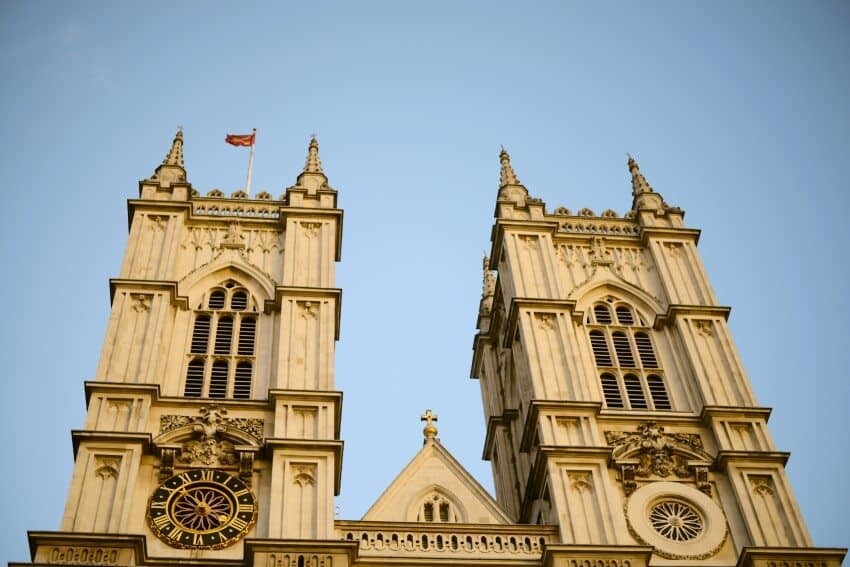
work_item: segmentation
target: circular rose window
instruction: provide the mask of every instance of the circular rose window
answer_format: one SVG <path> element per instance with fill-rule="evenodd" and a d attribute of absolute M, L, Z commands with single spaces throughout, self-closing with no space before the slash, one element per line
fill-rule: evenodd
<path fill-rule="evenodd" d="M 726 519 L 721 509 L 710 497 L 691 486 L 683 483 L 661 481 L 648 484 L 638 489 L 630 496 L 626 508 L 626 513 L 629 529 L 639 542 L 654 547 L 653 553 L 669 559 L 694 559 L 711 557 L 719 551 L 727 537 Z"/>
<path fill-rule="evenodd" d="M 666 500 L 660 502 L 652 507 L 649 514 L 649 520 L 652 526 L 659 534 L 673 541 L 689 541 L 698 537 L 703 530 L 703 521 L 699 513 L 691 507 L 683 502 L 672 500 Z"/>

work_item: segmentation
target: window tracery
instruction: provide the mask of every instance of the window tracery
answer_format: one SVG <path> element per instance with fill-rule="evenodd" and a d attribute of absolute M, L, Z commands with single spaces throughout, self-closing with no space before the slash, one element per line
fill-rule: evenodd
<path fill-rule="evenodd" d="M 253 372 L 257 323 L 257 308 L 247 291 L 234 281 L 227 281 L 222 286 L 212 289 L 203 303 L 196 308 L 189 349 L 184 392 L 185 397 L 194 397 L 247 399 L 251 397 L 252 376 Z"/>
<path fill-rule="evenodd" d="M 416 521 L 431 523 L 458 523 L 460 519 L 454 506 L 444 497 L 438 493 L 431 493 L 422 501 Z"/>
<path fill-rule="evenodd" d="M 600 380 L 606 407 L 616 409 L 628 409 L 671 410 L 672 406 L 651 337 L 651 331 L 638 311 L 627 303 L 609 297 L 592 305 L 586 321 L 589 329 L 589 338 L 596 365 L 600 372 Z"/>

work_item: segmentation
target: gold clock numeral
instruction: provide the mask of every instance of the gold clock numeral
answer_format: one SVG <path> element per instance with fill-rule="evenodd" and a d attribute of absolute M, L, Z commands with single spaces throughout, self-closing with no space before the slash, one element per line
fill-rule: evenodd
<path fill-rule="evenodd" d="M 236 516 L 231 522 L 230 526 L 240 531 L 244 530 L 248 525 L 246 521 Z"/>
<path fill-rule="evenodd" d="M 206 470 L 201 470 L 201 475 L 199 480 L 208 481 L 213 481 L 214 474 L 214 470 L 204 469 Z"/>
<path fill-rule="evenodd" d="M 170 538 L 178 542 L 184 533 L 185 533 L 180 527 L 176 526 L 174 528 L 168 535 Z"/>
<path fill-rule="evenodd" d="M 237 497 L 237 498 L 248 494 L 249 492 L 247 488 L 243 488 L 243 489 L 236 491 L 233 492 L 233 495 Z"/>
<path fill-rule="evenodd" d="M 162 529 L 171 524 L 169 517 L 164 514 L 151 519 L 152 521 L 157 528 Z"/>
<path fill-rule="evenodd" d="M 205 543 L 201 534 L 194 534 L 193 545 L 204 545 Z"/>
<path fill-rule="evenodd" d="M 167 503 L 164 499 L 163 501 L 152 501 L 150 507 L 152 510 L 161 509 L 165 509 Z"/>
<path fill-rule="evenodd" d="M 249 514 L 253 513 L 254 509 L 253 504 L 247 503 L 240 503 L 237 509 L 237 513 L 249 513 Z"/>

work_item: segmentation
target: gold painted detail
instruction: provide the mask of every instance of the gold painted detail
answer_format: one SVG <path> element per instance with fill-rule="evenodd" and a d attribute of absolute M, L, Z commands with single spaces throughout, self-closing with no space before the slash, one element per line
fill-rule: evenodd
<path fill-rule="evenodd" d="M 149 527 L 160 540 L 173 547 L 188 549 L 220 549 L 234 544 L 247 534 L 256 521 L 257 511 L 256 497 L 243 481 L 224 472 L 212 469 L 194 469 L 168 479 L 154 491 L 149 503 L 147 519 Z"/>
<path fill-rule="evenodd" d="M 49 564 L 76 565 L 117 565 L 127 560 L 121 556 L 124 549 L 118 548 L 72 547 L 62 546 L 50 548 L 47 554 L 46 561 Z"/>

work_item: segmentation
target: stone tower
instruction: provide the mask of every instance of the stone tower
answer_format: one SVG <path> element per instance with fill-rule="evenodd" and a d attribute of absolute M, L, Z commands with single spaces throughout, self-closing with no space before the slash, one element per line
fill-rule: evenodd
<path fill-rule="evenodd" d="M 496 501 L 440 443 L 434 412 L 425 411 L 421 448 L 360 520 L 334 519 L 333 498 L 339 492 L 342 450 L 340 423 L 342 394 L 334 389 L 334 347 L 338 337 L 341 291 L 334 287 L 334 266 L 340 257 L 342 213 L 322 168 L 317 140 L 310 140 L 305 168 L 281 197 L 212 190 L 202 197 L 188 181 L 183 162 L 183 133 L 178 132 L 166 157 L 129 202 L 130 233 L 119 278 L 111 280 L 111 312 L 96 377 L 85 385 L 87 413 L 83 429 L 72 432 L 75 465 L 59 532 L 29 532 L 33 565 L 332 567 L 416 566 L 619 567 L 691 564 L 838 567 L 845 550 L 813 548 L 783 470 L 788 454 L 776 451 L 765 424 L 770 410 L 757 406 L 725 323 L 730 309 L 718 305 L 696 250 L 698 231 L 684 227 L 682 210 L 667 205 L 630 158 L 634 202 L 628 215 L 557 209 L 552 214 L 520 184 L 504 149 L 490 259 L 486 260 L 471 374 L 480 379 L 488 427 L 484 447 L 496 475 Z"/>
<path fill-rule="evenodd" d="M 633 157 L 628 159 L 633 198 L 631 210 L 622 217 L 610 209 L 598 215 L 586 208 L 573 213 L 562 207 L 547 214 L 544 203 L 530 195 L 513 170 L 508 153 L 503 149 L 490 256 L 484 260 L 484 287 L 479 312 L 471 376 L 480 380 L 487 430 L 484 455 L 492 464 L 498 501 L 514 522 L 557 525 L 563 547 L 597 545 L 603 557 L 641 564 L 651 557 L 654 564 L 681 564 L 704 561 L 724 565 L 813 560 L 818 565 L 839 565 L 843 551 L 815 550 L 783 469 L 789 454 L 777 450 L 766 427 L 770 409 L 758 406 L 727 326 L 730 309 L 718 303 L 696 248 L 700 232 L 683 225 L 684 211 L 670 205 L 650 186 Z"/>
<path fill-rule="evenodd" d="M 100 564 L 142 564 L 149 558 L 243 560 L 243 538 L 275 539 L 285 549 L 285 542 L 332 539 L 334 518 L 333 499 L 339 488 L 342 446 L 340 431 L 341 393 L 334 390 L 334 350 L 339 328 L 340 290 L 334 287 L 334 263 L 340 259 L 342 211 L 323 171 L 316 139 L 310 140 L 305 169 L 279 199 L 265 192 L 250 196 L 240 190 L 228 197 L 216 189 L 201 197 L 189 182 L 183 160 L 183 132 L 178 130 L 167 156 L 150 177 L 139 182 L 139 197 L 129 201 L 129 237 L 119 277 L 110 281 L 111 311 L 96 377 L 86 384 L 87 415 L 83 429 L 72 432 L 75 464 L 60 532 L 29 534 L 35 563 Z"/>

